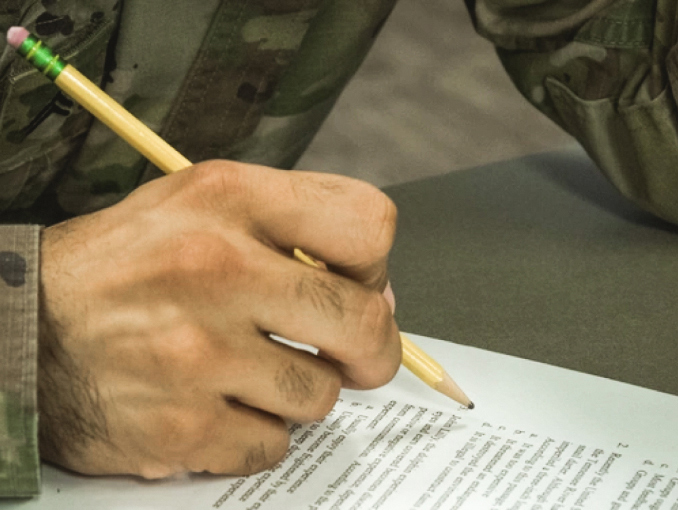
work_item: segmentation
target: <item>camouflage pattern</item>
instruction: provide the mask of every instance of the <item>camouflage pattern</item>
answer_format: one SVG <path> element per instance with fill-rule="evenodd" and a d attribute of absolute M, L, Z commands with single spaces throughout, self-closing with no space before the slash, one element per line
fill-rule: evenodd
<path fill-rule="evenodd" d="M 29 496 L 36 493 L 39 487 L 39 464 L 37 438 L 37 407 L 36 380 L 38 263 L 37 254 L 40 228 L 36 226 L 0 226 L 0 496 Z"/>
<path fill-rule="evenodd" d="M 678 224 L 678 120 L 676 110 L 676 99 L 678 92 L 678 23 L 675 0 L 609 0 L 536 2 L 532 0 L 477 0 L 468 2 L 477 30 L 496 45 L 500 59 L 520 91 L 529 101 L 577 139 L 608 178 L 623 194 L 653 214 Z"/>
<path fill-rule="evenodd" d="M 288 168 L 296 162 L 364 57 L 378 31 L 392 9 L 395 0 L 252 0 L 237 2 L 218 1 L 100 0 L 0 2 L 0 29 L 21 21 L 63 56 L 193 161 L 216 158 L 229 158 Z M 0 65 L 0 77 L 3 83 L 0 146 L 0 209 L 11 221 L 50 223 L 117 203 L 138 185 L 160 174 L 130 147 L 71 101 L 13 54 L 12 49 L 4 48 Z"/>
<path fill-rule="evenodd" d="M 295 164 L 364 57 L 396 0 L 200 0 L 0 0 L 0 31 L 18 23 L 29 29 L 192 160 L 228 158 L 286 168 Z M 158 170 L 23 61 L 1 39 L 0 44 L 0 223 L 30 223 L 46 225 L 115 204 L 141 183 L 160 175 Z M 35 284 L 19 301 L 0 284 L 0 348 L 4 354 L 0 366 L 0 496 L 28 494 L 37 490 L 37 451 L 35 441 L 35 401 L 19 400 L 8 388 L 19 388 L 23 396 L 36 394 L 34 378 L 16 376 L 18 369 L 35 372 L 35 339 L 36 317 L 28 305 L 38 298 Z M 11 243 L 12 236 L 34 234 L 35 227 L 0 227 L 0 243 Z M 37 240 L 32 249 L 11 250 L 11 261 L 18 257 L 37 267 Z M 11 348 L 28 355 L 4 363 Z"/>

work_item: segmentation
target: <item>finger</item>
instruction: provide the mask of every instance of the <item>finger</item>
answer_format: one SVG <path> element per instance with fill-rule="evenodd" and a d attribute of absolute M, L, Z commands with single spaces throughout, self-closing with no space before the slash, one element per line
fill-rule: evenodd
<path fill-rule="evenodd" d="M 401 354 L 398 330 L 387 302 L 380 293 L 348 278 L 302 264 L 252 240 L 236 244 L 224 242 L 222 249 L 215 249 L 211 238 L 209 243 L 192 243 L 191 253 L 199 256 L 196 263 L 183 261 L 182 265 L 190 268 L 195 285 L 185 294 L 188 303 L 198 307 L 200 327 L 188 329 L 186 335 L 196 347 L 189 350 L 195 355 L 184 356 L 186 342 L 179 343 L 180 363 L 171 364 L 187 374 L 203 373 L 203 378 L 211 378 L 222 369 L 223 373 L 240 371 L 239 360 L 251 354 L 258 340 L 257 330 L 278 335 L 320 349 L 342 373 L 342 384 L 353 387 L 372 388 L 388 383 L 398 369 Z M 209 364 L 210 370 L 199 369 L 205 364 L 201 353 L 213 349 L 221 351 Z M 230 392 L 230 387 L 223 385 L 221 392 Z M 199 272 L 192 270 L 197 264 Z"/>
<path fill-rule="evenodd" d="M 395 234 L 396 210 L 389 198 L 376 188 L 364 182 L 340 176 L 307 172 L 276 172 L 265 182 L 269 189 L 260 190 L 265 193 L 273 193 L 273 185 L 278 189 L 288 189 L 288 193 L 281 193 L 274 206 L 265 210 L 261 209 L 252 216 L 257 229 L 275 245 L 287 250 L 298 247 L 320 260 L 326 262 L 332 271 L 347 276 L 382 292 L 387 282 L 387 259 Z"/>
<path fill-rule="evenodd" d="M 247 475 L 273 467 L 282 460 L 289 446 L 289 435 L 284 421 L 278 417 L 231 400 L 223 400 L 207 442 L 189 455 L 186 468 L 194 473 L 204 471 L 216 474 Z"/>
<path fill-rule="evenodd" d="M 290 253 L 296 247 L 325 262 L 335 271 L 348 276 L 381 291 L 385 288 L 387 279 L 386 260 L 394 238 L 396 210 L 391 200 L 370 184 L 343 176 L 305 172 L 284 171 L 258 166 L 213 161 L 195 165 L 190 173 L 201 202 L 211 204 L 218 217 L 240 215 L 244 222 L 248 223 L 253 234 L 266 243 Z"/>
<path fill-rule="evenodd" d="M 110 441 L 91 443 L 82 456 L 86 468 L 77 471 L 93 475 L 120 474 L 133 473 L 148 479 L 157 479 L 188 471 L 233 474 L 250 474 L 273 466 L 284 456 L 289 444 L 289 435 L 283 419 L 268 413 L 248 407 L 236 401 L 229 401 L 216 393 L 188 393 L 158 405 L 150 405 L 140 408 L 121 406 L 109 424 L 111 434 Z M 72 464 L 66 463 L 65 467 L 74 468 Z"/>
<path fill-rule="evenodd" d="M 338 369 L 329 362 L 314 355 L 277 342 L 261 335 L 261 339 L 251 343 L 247 353 L 241 353 L 242 359 L 239 363 L 237 378 L 230 374 L 228 380 L 223 381 L 224 385 L 230 385 L 229 396 L 251 407 L 260 409 L 297 422 L 311 422 L 322 418 L 327 415 L 334 405 L 341 389 L 342 377 Z M 218 380 L 213 381 L 218 384 Z"/>
<path fill-rule="evenodd" d="M 401 350 L 398 328 L 393 318 L 388 302 L 381 294 L 349 279 L 323 270 L 310 267 L 282 257 L 268 258 L 262 255 L 255 260 L 268 272 L 269 280 L 268 291 L 259 295 L 248 303 L 253 319 L 262 330 L 280 335 L 285 338 L 316 347 L 342 371 L 344 385 L 362 388 L 372 388 L 385 384 L 395 375 L 401 360 Z"/>

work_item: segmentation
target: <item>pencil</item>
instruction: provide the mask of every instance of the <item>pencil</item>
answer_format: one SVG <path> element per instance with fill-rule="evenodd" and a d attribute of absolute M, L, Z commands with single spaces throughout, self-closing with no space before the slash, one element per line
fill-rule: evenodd
<path fill-rule="evenodd" d="M 169 174 L 191 167 L 192 163 L 83 75 L 23 27 L 11 27 L 7 33 L 7 41 L 22 56 L 50 79 L 61 89 L 137 150 L 165 173 Z M 461 389 L 437 362 L 401 333 L 400 337 L 402 346 L 402 364 L 416 376 L 431 387 L 470 409 L 474 409 L 474 405 Z M 319 267 L 316 261 L 296 248 L 293 255 L 302 262 L 315 267 Z"/>

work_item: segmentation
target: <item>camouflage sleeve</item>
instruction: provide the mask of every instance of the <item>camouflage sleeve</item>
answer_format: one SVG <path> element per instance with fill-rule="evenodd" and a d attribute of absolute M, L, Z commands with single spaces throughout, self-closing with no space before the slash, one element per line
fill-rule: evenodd
<path fill-rule="evenodd" d="M 678 223 L 678 119 L 676 105 L 678 90 L 678 50 L 675 43 L 678 37 L 677 4 L 674 0 L 593 0 L 587 1 L 553 0 L 548 2 L 537 0 L 466 0 L 477 31 L 495 44 L 500 59 L 520 92 L 535 106 L 577 139 L 612 183 L 626 196 L 648 211 L 669 221 Z"/>
<path fill-rule="evenodd" d="M 38 266 L 39 226 L 0 225 L 0 475 L 0 497 L 24 497 L 36 494 L 39 490 L 39 462 L 37 438 L 37 346 Z"/>

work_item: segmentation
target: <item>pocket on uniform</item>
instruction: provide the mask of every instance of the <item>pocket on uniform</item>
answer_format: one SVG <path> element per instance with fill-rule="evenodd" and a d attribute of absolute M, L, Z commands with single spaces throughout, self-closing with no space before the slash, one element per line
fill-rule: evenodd
<path fill-rule="evenodd" d="M 30 207 L 49 185 L 79 147 L 91 121 L 91 116 L 30 65 L 17 56 L 0 86 L 0 211 Z M 82 29 L 73 34 L 61 47 L 55 48 L 55 52 L 61 55 L 96 83 L 101 82 L 105 65 L 107 47 L 115 26 L 114 18 L 105 16 L 95 17 Z"/>
<path fill-rule="evenodd" d="M 580 142 L 611 182 L 626 196 L 648 211 L 674 223 L 678 223 L 678 127 L 676 103 L 668 87 L 652 100 L 621 106 L 612 98 L 585 100 L 575 94 L 564 84 L 554 78 L 546 78 L 546 89 L 564 126 Z"/>

